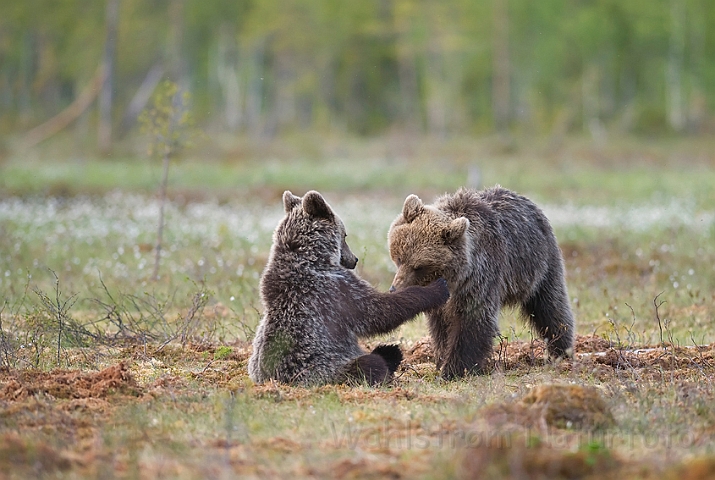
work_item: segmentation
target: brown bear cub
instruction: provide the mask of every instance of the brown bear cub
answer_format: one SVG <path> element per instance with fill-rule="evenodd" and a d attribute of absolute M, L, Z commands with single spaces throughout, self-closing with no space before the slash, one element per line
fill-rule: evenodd
<path fill-rule="evenodd" d="M 358 345 L 358 339 L 390 332 L 421 312 L 441 306 L 448 300 L 449 293 L 445 279 L 436 279 L 427 286 L 408 287 L 396 294 L 379 292 L 353 272 L 358 260 L 347 245 L 344 224 L 318 192 L 310 191 L 301 199 L 287 190 L 283 195 L 285 216 L 274 231 L 269 259 L 260 281 L 260 291 L 264 312 L 253 341 L 253 351 L 248 367 L 250 377 L 257 383 L 273 380 L 290 384 L 309 385 L 355 381 L 376 385 L 390 379 L 402 360 L 401 350 L 395 345 L 381 345 L 368 354 Z"/>
<path fill-rule="evenodd" d="M 438 198 L 433 205 L 426 205 L 414 194 L 406 198 L 402 212 L 391 225 L 388 235 L 388 247 L 397 271 L 391 290 L 397 292 L 412 285 L 425 285 L 440 277 L 447 280 L 451 296 L 444 306 L 428 312 L 428 322 L 437 364 L 444 378 L 462 377 L 466 372 L 483 373 L 493 348 L 493 340 L 498 334 L 498 316 L 502 306 L 519 305 L 525 318 L 537 334 L 547 342 L 547 351 L 552 358 L 572 355 L 574 334 L 574 321 L 567 292 L 563 259 L 552 229 L 545 215 L 532 201 L 509 190 L 497 186 L 481 191 L 464 189 Z"/>

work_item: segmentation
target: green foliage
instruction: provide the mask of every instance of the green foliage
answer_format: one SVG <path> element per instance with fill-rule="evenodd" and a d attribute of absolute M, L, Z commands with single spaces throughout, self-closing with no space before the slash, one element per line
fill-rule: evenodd
<path fill-rule="evenodd" d="M 592 439 L 580 446 L 580 449 L 585 455 L 584 461 L 587 466 L 594 467 L 598 464 L 603 462 L 611 457 L 611 453 L 608 447 L 601 441 L 594 439 Z"/>
<path fill-rule="evenodd" d="M 219 346 L 214 353 L 214 359 L 217 360 L 224 360 L 228 358 L 233 352 L 232 348 L 228 346 Z"/>
<path fill-rule="evenodd" d="M 183 149 L 192 145 L 192 141 L 196 134 L 190 108 L 190 92 L 182 91 L 176 83 L 166 80 L 158 86 L 153 98 L 153 104 L 142 112 L 138 118 L 142 128 L 142 132 L 150 137 L 149 156 L 173 156 Z"/>
<path fill-rule="evenodd" d="M 701 0 L 662 2 L 603 0 L 587 2 L 464 1 L 420 2 L 404 0 L 339 3 L 323 0 L 260 1 L 240 0 L 147 2 L 128 0 L 121 2 L 114 101 L 123 112 L 153 65 L 163 63 L 171 78 L 195 92 L 197 117 L 232 132 L 266 133 L 311 129 L 367 133 L 384 132 L 397 125 L 431 133 L 490 131 L 494 123 L 493 88 L 498 52 L 504 52 L 510 75 L 510 117 L 512 129 L 534 131 L 589 130 L 596 121 L 614 130 L 651 133 L 706 129 L 715 103 L 715 91 L 706 87 L 715 81 L 715 37 L 707 30 L 715 21 L 715 3 Z M 6 0 L 0 6 L 0 131 L 18 133 L 55 114 L 73 100 L 99 64 L 105 35 L 104 1 L 70 0 L 59 3 L 46 0 Z M 503 39 L 495 36 L 495 6 L 503 2 L 508 35 Z M 684 127 L 671 116 L 684 115 Z"/>
<path fill-rule="evenodd" d="M 149 154 L 158 157 L 162 157 L 162 179 L 160 183 L 160 209 L 155 250 L 155 260 L 153 274 L 154 279 L 158 281 L 163 237 L 165 206 L 170 162 L 170 158 L 175 156 L 181 149 L 191 145 L 192 139 L 196 133 L 188 104 L 190 96 L 187 92 L 182 91 L 176 83 L 167 80 L 158 86 L 153 99 L 153 105 L 142 112 L 138 118 L 144 132 L 150 136 L 149 149 Z"/>

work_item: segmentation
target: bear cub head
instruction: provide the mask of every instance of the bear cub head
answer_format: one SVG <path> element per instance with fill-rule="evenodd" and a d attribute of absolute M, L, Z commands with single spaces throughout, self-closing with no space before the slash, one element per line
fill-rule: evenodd
<path fill-rule="evenodd" d="M 336 214 L 318 191 L 309 191 L 302 198 L 294 195 L 289 191 L 285 191 L 283 195 L 284 210 L 286 215 L 274 233 L 274 242 L 275 254 L 283 256 L 295 256 L 305 259 L 316 265 L 340 265 L 349 269 L 354 269 L 358 261 L 346 242 L 346 230 L 342 221 Z"/>
<path fill-rule="evenodd" d="M 470 221 L 465 217 L 454 218 L 432 206 L 423 204 L 420 198 L 415 195 L 409 195 L 405 200 L 402 212 L 391 225 L 388 234 L 388 246 L 391 258 L 398 268 L 390 291 L 394 291 L 413 285 L 425 286 L 440 277 L 445 278 L 449 283 L 454 272 L 462 271 L 460 264 L 466 261 L 465 248 Z"/>

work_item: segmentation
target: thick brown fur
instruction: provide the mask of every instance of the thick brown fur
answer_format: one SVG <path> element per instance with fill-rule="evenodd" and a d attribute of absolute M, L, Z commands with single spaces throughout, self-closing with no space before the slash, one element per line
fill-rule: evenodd
<path fill-rule="evenodd" d="M 264 313 L 256 332 L 248 368 L 250 377 L 257 383 L 273 380 L 285 383 L 306 385 L 359 380 L 374 386 L 391 378 L 403 357 L 397 346 L 382 346 L 367 354 L 359 345 L 358 339 L 390 332 L 419 313 L 442 306 L 450 296 L 445 282 L 442 278 L 424 286 L 409 287 L 396 294 L 379 292 L 353 272 L 357 259 L 345 241 L 346 235 L 344 224 L 319 193 L 312 190 L 300 198 L 287 191 L 283 195 L 285 215 L 274 232 L 269 260 L 261 279 L 260 290 Z"/>
<path fill-rule="evenodd" d="M 519 305 L 525 319 L 539 336 L 547 341 L 548 352 L 553 358 L 571 355 L 573 346 L 574 323 L 566 287 L 563 259 L 551 226 L 542 211 L 527 198 L 498 186 L 483 191 L 459 190 L 454 194 L 441 196 L 433 205 L 426 205 L 415 195 L 407 196 L 401 213 L 391 225 L 388 235 L 388 248 L 398 269 L 391 289 L 397 291 L 410 286 L 427 284 L 439 277 L 447 279 L 451 297 L 445 305 L 428 313 L 428 322 L 438 365 L 444 378 L 460 377 L 468 372 L 483 372 L 493 347 L 493 340 L 498 334 L 498 315 L 502 306 Z"/>

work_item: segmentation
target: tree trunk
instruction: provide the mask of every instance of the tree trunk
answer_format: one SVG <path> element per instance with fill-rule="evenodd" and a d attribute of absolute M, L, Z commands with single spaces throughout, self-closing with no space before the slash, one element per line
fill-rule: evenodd
<path fill-rule="evenodd" d="M 20 53 L 18 79 L 18 107 L 20 124 L 26 126 L 32 117 L 31 87 L 33 83 L 32 59 L 34 47 L 33 36 L 32 32 L 26 32 L 23 37 L 20 47 Z"/>
<path fill-rule="evenodd" d="M 117 31 L 119 16 L 119 6 L 120 0 L 107 0 L 106 9 L 106 36 L 103 57 L 103 61 L 105 76 L 99 96 L 98 146 L 101 153 L 105 154 L 110 151 L 112 142 L 112 107 L 114 80 L 114 68 L 116 47 Z"/>
<path fill-rule="evenodd" d="M 600 69 L 598 64 L 594 63 L 590 63 L 584 67 L 582 75 L 582 115 L 583 129 L 591 134 L 592 138 L 597 145 L 603 145 L 606 140 L 606 130 L 600 118 L 600 104 L 599 100 L 600 96 L 599 88 L 600 74 Z"/>
<path fill-rule="evenodd" d="M 263 96 L 265 91 L 264 84 L 264 71 L 265 39 L 261 39 L 251 48 L 249 53 L 250 61 L 247 84 L 247 89 L 245 103 L 246 126 L 248 131 L 253 135 L 259 135 L 262 127 Z"/>
<path fill-rule="evenodd" d="M 671 0 L 670 4 L 671 22 L 671 28 L 670 43 L 666 76 L 667 80 L 667 113 L 668 121 L 672 129 L 678 132 L 682 132 L 686 125 L 685 106 L 682 81 L 683 62 L 684 58 L 686 21 L 685 16 L 685 6 L 683 0 Z"/>
<path fill-rule="evenodd" d="M 157 241 L 155 249 L 155 262 L 152 277 L 155 282 L 159 279 L 159 270 L 161 253 L 163 238 L 164 221 L 165 209 L 170 157 L 170 147 L 167 146 L 164 151 L 162 167 L 163 165 L 162 179 L 160 187 L 160 203 L 159 222 L 157 232 Z"/>
<path fill-rule="evenodd" d="M 184 15 L 184 0 L 172 0 L 170 4 L 168 13 L 170 22 L 168 48 L 169 49 L 168 56 L 169 56 L 168 67 L 170 78 L 174 80 L 182 90 L 188 90 L 188 82 L 185 78 L 186 71 L 182 54 L 182 50 L 184 27 L 183 17 Z"/>
<path fill-rule="evenodd" d="M 218 53 L 216 57 L 216 76 L 220 89 L 226 125 L 231 132 L 235 132 L 240 127 L 242 119 L 242 101 L 243 88 L 238 72 L 239 62 L 235 34 L 229 26 L 225 25 L 220 29 L 217 47 Z"/>
<path fill-rule="evenodd" d="M 22 147 L 29 148 L 39 143 L 57 133 L 63 129 L 82 114 L 92 103 L 97 95 L 106 77 L 106 72 L 101 64 L 95 75 L 88 85 L 71 104 L 58 114 L 45 122 L 29 131 L 24 137 L 21 143 Z"/>
<path fill-rule="evenodd" d="M 448 54 L 444 50 L 435 48 L 435 51 L 428 52 L 427 57 L 427 66 L 425 78 L 426 90 L 426 113 L 427 127 L 430 134 L 442 139 L 446 137 L 447 133 L 447 93 L 446 95 L 447 84 L 445 76 L 445 60 L 444 56 Z"/>
<path fill-rule="evenodd" d="M 409 49 L 405 48 L 398 56 L 398 77 L 400 93 L 401 115 L 403 125 L 411 132 L 416 133 L 419 129 L 420 124 L 419 115 L 419 94 L 417 68 L 414 54 Z"/>
<path fill-rule="evenodd" d="M 492 102 L 495 126 L 500 133 L 504 133 L 508 127 L 510 119 L 510 91 L 511 87 L 510 76 L 509 30 L 508 0 L 493 0 L 494 16 L 493 59 L 493 71 Z"/>
<path fill-rule="evenodd" d="M 133 97 L 123 117 L 121 128 L 121 134 L 126 133 L 136 121 L 139 115 L 149 102 L 153 93 L 160 81 L 164 73 L 164 67 L 160 64 L 155 64 L 148 72 L 139 88 Z"/>

